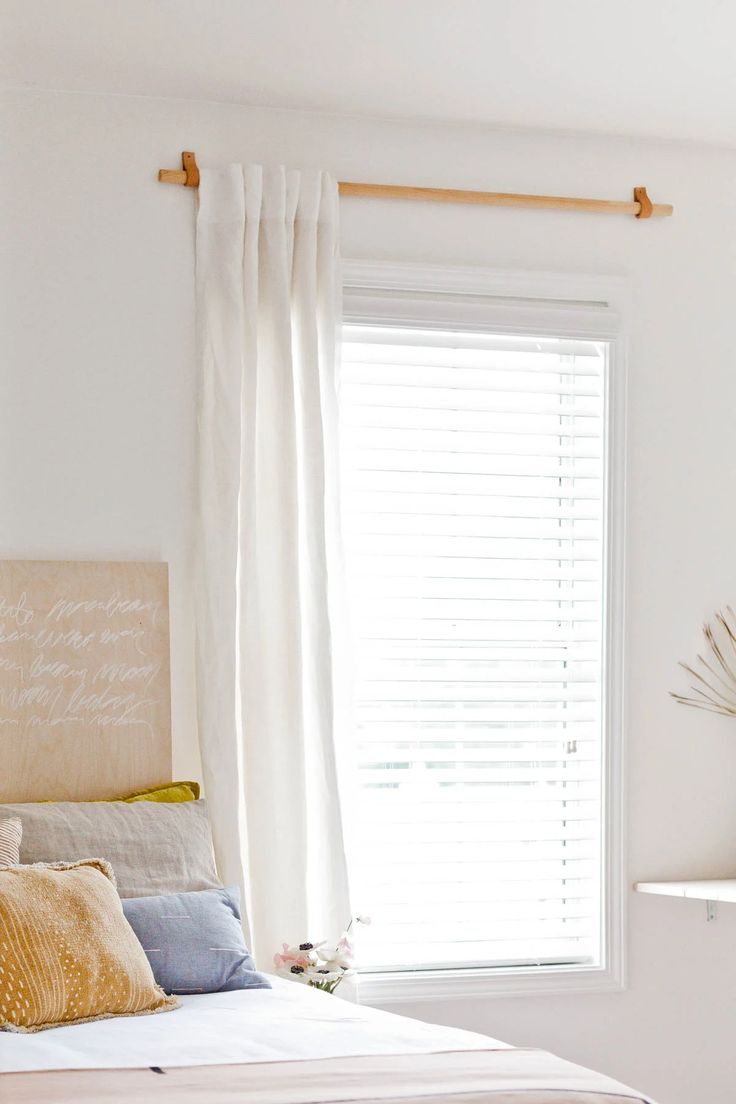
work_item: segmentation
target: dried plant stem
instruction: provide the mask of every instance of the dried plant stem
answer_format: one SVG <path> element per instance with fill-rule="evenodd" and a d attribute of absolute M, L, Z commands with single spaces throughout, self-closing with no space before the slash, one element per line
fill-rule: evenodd
<path fill-rule="evenodd" d="M 672 697 L 681 704 L 726 716 L 736 716 L 736 671 L 733 665 L 736 660 L 736 615 L 731 607 L 727 606 L 725 612 L 717 612 L 715 616 L 716 628 L 707 622 L 702 628 L 709 653 L 710 663 L 702 654 L 697 654 L 697 662 L 701 665 L 702 671 L 681 661 L 680 666 L 696 681 L 690 688 L 694 696 L 688 696 L 670 691 Z"/>

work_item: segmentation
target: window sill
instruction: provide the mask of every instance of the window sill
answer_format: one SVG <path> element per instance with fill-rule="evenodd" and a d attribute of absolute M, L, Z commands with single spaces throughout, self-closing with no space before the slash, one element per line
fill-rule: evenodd
<path fill-rule="evenodd" d="M 383 1006 L 391 1004 L 517 996 L 530 996 L 593 992 L 611 992 L 624 990 L 623 978 L 615 971 L 602 967 L 579 966 L 547 967 L 538 968 L 500 969 L 480 969 L 390 972 L 360 975 L 358 979 L 358 1003 Z"/>

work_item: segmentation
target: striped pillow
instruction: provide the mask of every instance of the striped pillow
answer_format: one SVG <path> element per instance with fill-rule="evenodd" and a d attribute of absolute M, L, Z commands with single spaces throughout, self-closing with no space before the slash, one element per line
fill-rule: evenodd
<path fill-rule="evenodd" d="M 19 817 L 14 817 L 0 820 L 0 867 L 18 864 L 20 860 L 20 846 L 22 834 L 22 823 Z"/>

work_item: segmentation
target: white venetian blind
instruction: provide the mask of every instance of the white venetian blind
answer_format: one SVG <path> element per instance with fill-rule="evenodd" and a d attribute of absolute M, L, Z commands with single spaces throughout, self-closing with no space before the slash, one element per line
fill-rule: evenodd
<path fill-rule="evenodd" d="M 362 966 L 371 969 L 598 963 L 601 951 L 601 854 L 604 451 L 606 342 L 514 336 L 466 328 L 457 332 L 400 326 L 346 325 L 343 337 L 341 387 L 343 512 L 357 672 L 357 795 L 349 804 L 352 822 L 351 874 L 356 906 L 374 919 L 361 944 Z"/>

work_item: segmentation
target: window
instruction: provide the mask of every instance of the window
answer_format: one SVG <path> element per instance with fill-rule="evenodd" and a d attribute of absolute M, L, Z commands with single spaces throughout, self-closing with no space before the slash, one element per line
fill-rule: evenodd
<path fill-rule="evenodd" d="M 607 957 L 608 842 L 607 807 L 610 663 L 608 628 L 611 544 L 608 520 L 612 322 L 604 304 L 552 303 L 400 288 L 348 290 L 340 385 L 343 513 L 356 672 L 355 792 L 351 801 L 351 874 L 356 907 L 374 919 L 361 944 L 362 968 L 374 972 L 570 968 L 602 969 Z"/>

